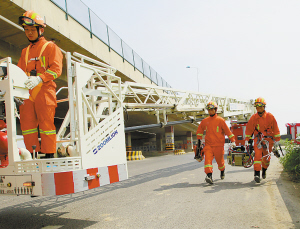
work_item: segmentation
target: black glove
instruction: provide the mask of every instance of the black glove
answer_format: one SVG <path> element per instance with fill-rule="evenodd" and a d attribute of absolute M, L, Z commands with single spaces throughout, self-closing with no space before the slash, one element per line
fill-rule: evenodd
<path fill-rule="evenodd" d="M 198 139 L 198 143 L 196 149 L 195 159 L 200 157 L 200 153 L 201 141 L 202 140 Z"/>
<path fill-rule="evenodd" d="M 198 145 L 197 143 L 196 153 L 194 159 L 195 159 L 199 162 L 201 162 L 203 159 L 204 158 L 203 153 L 201 150 L 201 141 L 202 140 L 198 139 Z"/>

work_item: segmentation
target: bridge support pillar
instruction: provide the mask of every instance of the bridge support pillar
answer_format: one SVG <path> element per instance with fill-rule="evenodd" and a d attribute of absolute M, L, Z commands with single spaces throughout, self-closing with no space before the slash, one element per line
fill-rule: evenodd
<path fill-rule="evenodd" d="M 157 134 L 156 137 L 156 148 L 158 152 L 159 150 L 159 152 L 164 150 L 163 147 L 163 136 L 159 134 Z"/>
<path fill-rule="evenodd" d="M 174 139 L 174 127 L 172 126 L 168 126 L 166 127 L 165 128 L 165 135 L 166 145 L 166 149 L 167 151 L 171 150 L 169 151 L 173 151 L 175 150 Z"/>
<path fill-rule="evenodd" d="M 127 133 L 126 134 L 126 151 L 132 151 L 131 137 L 131 133 L 129 132 Z"/>
<path fill-rule="evenodd" d="M 192 132 L 191 131 L 187 131 L 187 136 L 186 134 L 187 138 L 186 140 L 187 146 L 187 151 L 193 151 L 193 141 Z"/>

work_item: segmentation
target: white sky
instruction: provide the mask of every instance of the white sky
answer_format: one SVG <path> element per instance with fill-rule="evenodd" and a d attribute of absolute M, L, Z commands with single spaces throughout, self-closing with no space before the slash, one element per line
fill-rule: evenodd
<path fill-rule="evenodd" d="M 298 93 L 300 86 L 300 0 L 294 0 L 172 0 L 86 0 L 82 0 L 94 12 L 126 43 L 139 55 L 174 88 L 179 89 L 197 91 L 197 69 L 187 69 L 186 65 L 199 68 L 200 92 L 246 99 L 254 99 L 261 96 L 265 98 L 267 102 L 266 110 L 275 116 L 282 134 L 286 134 L 285 122 L 300 122 L 300 110 Z"/>

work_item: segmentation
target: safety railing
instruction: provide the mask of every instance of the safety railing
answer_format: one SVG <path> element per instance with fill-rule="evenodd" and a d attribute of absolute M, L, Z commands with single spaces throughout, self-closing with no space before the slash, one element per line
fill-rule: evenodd
<path fill-rule="evenodd" d="M 66 20 L 70 16 L 89 31 L 92 38 L 92 35 L 96 37 L 106 44 L 108 48 L 113 50 L 140 72 L 154 83 L 159 86 L 171 88 L 171 86 L 149 65 L 129 46 L 106 24 L 88 7 L 80 0 L 50 0 L 66 13 Z"/>

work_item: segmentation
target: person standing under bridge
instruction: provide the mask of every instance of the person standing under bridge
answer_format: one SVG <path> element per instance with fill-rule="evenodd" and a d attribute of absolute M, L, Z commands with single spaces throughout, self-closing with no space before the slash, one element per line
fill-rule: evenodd
<path fill-rule="evenodd" d="M 231 147 L 236 147 L 234 135 L 232 133 L 223 118 L 217 115 L 217 109 L 218 107 L 216 102 L 211 101 L 207 104 L 206 108 L 210 116 L 201 121 L 198 127 L 197 132 L 198 145 L 200 145 L 202 140 L 202 145 L 204 142 L 202 139 L 203 135 L 204 131 L 206 131 L 205 140 L 204 152 L 205 160 L 205 164 L 204 168 L 206 175 L 207 175 L 205 179 L 208 184 L 213 184 L 212 174 L 213 172 L 213 167 L 212 162 L 214 157 L 218 165 L 218 169 L 220 170 L 220 175 L 221 179 L 225 179 L 225 169 L 224 154 L 225 134 L 228 136 L 232 143 Z"/>
<path fill-rule="evenodd" d="M 20 120 L 21 128 L 27 150 L 33 152 L 32 146 L 36 145 L 36 152 L 40 152 L 46 154 L 46 158 L 53 158 L 56 151 L 56 129 L 54 123 L 55 110 L 57 106 L 56 97 L 56 85 L 54 80 L 60 76 L 62 72 L 62 62 L 63 56 L 58 46 L 53 43 L 46 40 L 43 36 L 44 29 L 46 25 L 43 20 L 36 12 L 29 10 L 19 17 L 19 24 L 23 26 L 25 34 L 31 44 L 22 50 L 21 56 L 17 65 L 27 74 L 28 78 L 25 82 L 25 86 L 29 89 L 30 98 L 24 101 L 23 105 L 20 106 Z M 38 127 L 41 139 L 41 147 L 38 138 Z"/>
<path fill-rule="evenodd" d="M 252 115 L 246 126 L 246 132 L 245 145 L 247 148 L 250 137 L 254 134 L 254 150 L 255 154 L 254 161 L 254 180 L 258 183 L 260 183 L 260 172 L 262 168 L 262 178 L 265 179 L 266 177 L 266 172 L 269 165 L 271 157 L 269 153 L 272 151 L 273 144 L 275 148 L 279 145 L 280 137 L 280 133 L 277 122 L 274 116 L 270 113 L 265 111 L 266 103 L 264 98 L 259 97 L 255 101 L 254 106 L 256 107 L 257 113 Z"/>

